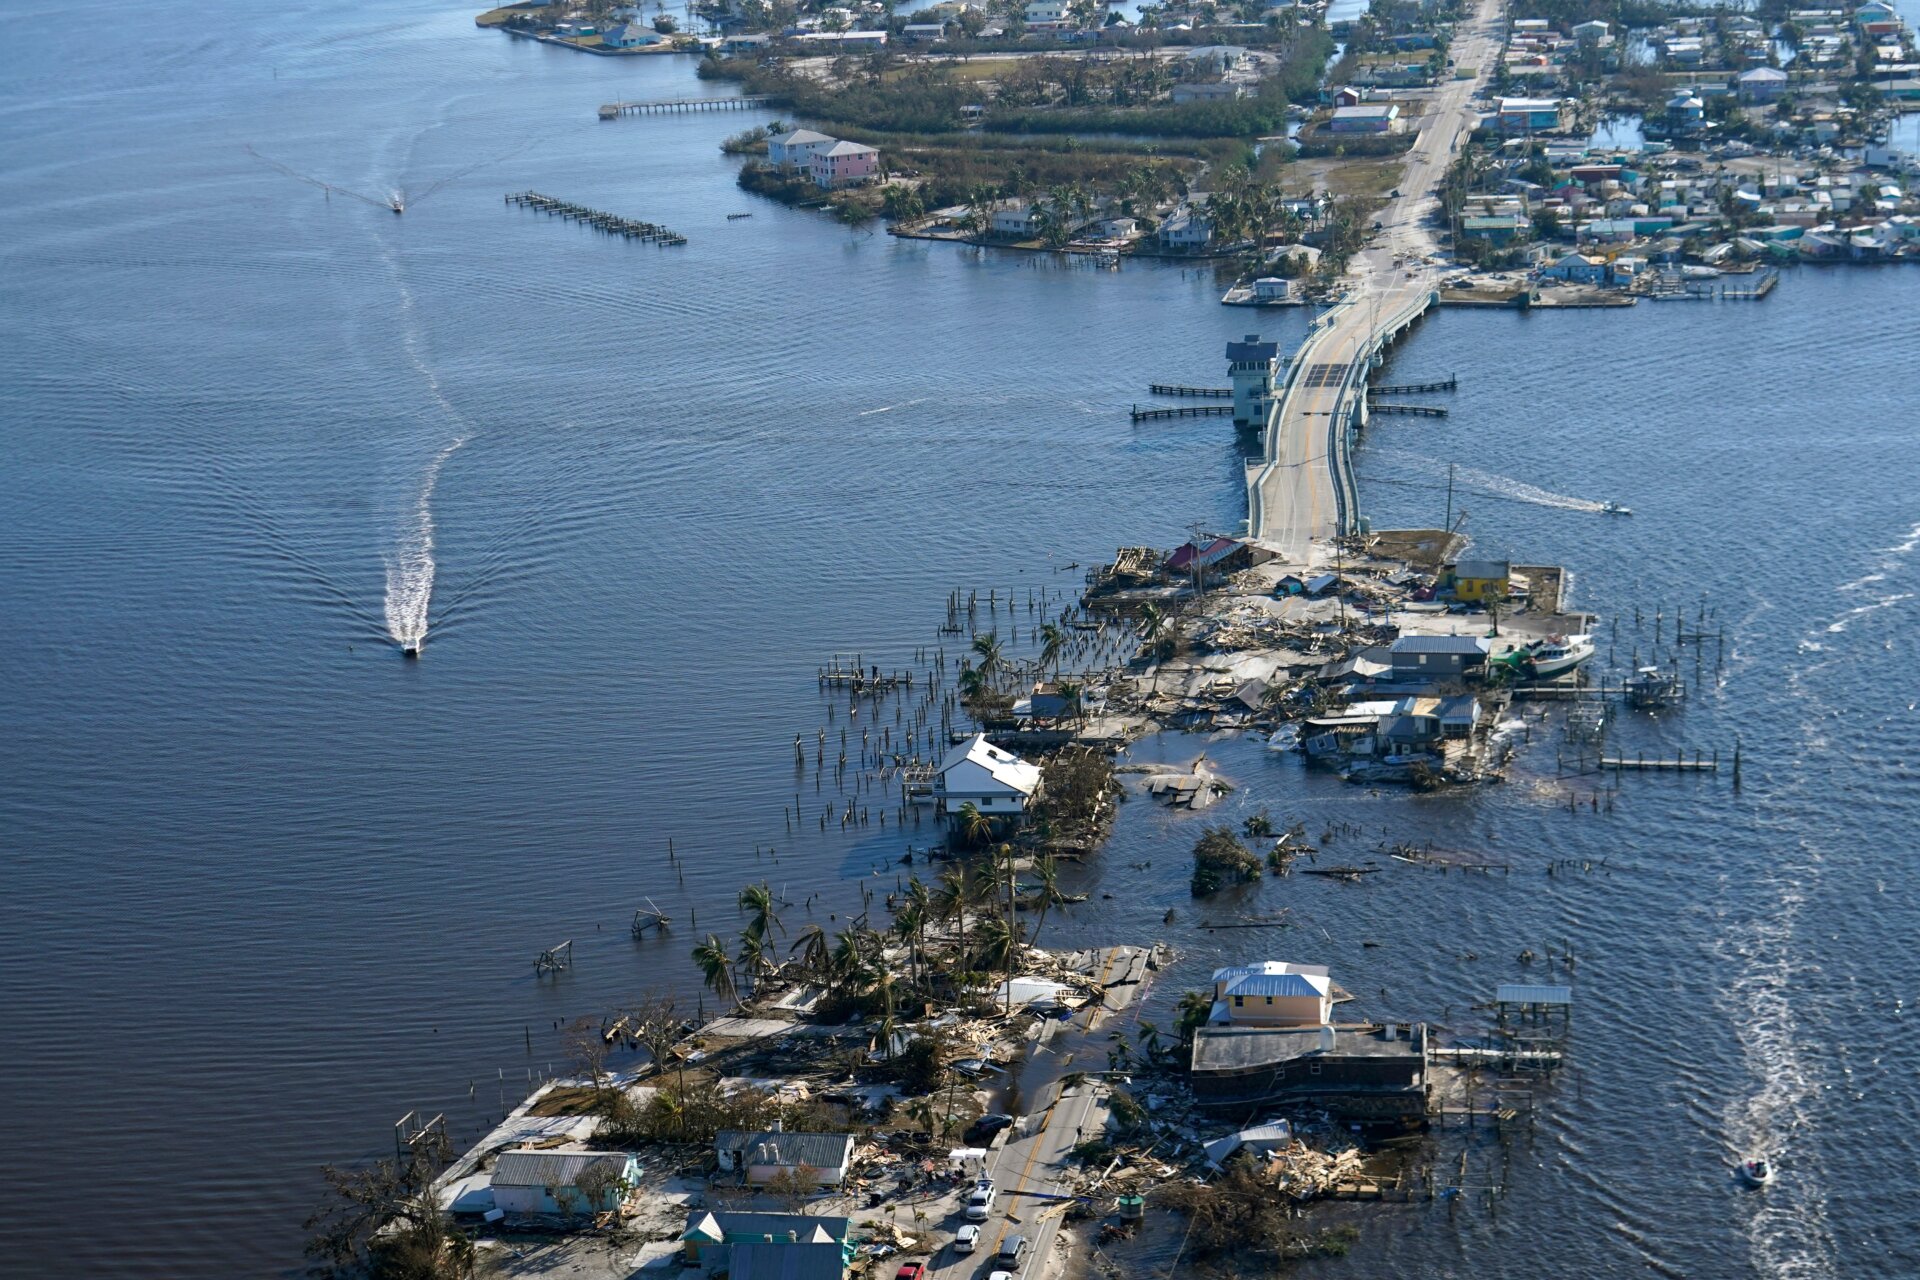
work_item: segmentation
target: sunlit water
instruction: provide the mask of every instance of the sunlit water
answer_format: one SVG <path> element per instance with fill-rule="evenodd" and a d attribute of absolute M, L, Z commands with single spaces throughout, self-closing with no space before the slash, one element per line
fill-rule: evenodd
<path fill-rule="evenodd" d="M 1130 426 L 1147 381 L 1218 382 L 1223 342 L 1254 328 L 1292 343 L 1307 318 L 1222 309 L 1211 271 L 1131 264 L 1119 272 L 900 241 L 746 197 L 716 143 L 753 114 L 596 121 L 599 101 L 707 92 L 685 60 L 597 60 L 477 31 L 458 9 L 214 6 L 103 51 L 92 27 L 49 12 L 15 15 L 0 60 L 4 576 L 8 626 L 0 789 L 11 919 L 2 936 L 12 1105 L 0 1274 L 239 1275 L 293 1270 L 319 1164 L 389 1151 L 391 1120 L 420 1107 L 470 1137 L 561 1056 L 552 1025 L 655 987 L 697 1001 L 686 950 L 701 932 L 733 932 L 736 886 L 764 876 L 823 921 L 897 875 L 898 828 L 809 826 L 834 784 L 792 764 L 791 739 L 829 724 L 814 669 L 838 650 L 901 666 L 935 635 L 949 590 L 1069 593 L 1110 548 L 1238 522 L 1240 462 L 1218 420 Z M 1422 801 L 1346 787 L 1244 744 L 1181 738 L 1141 748 L 1181 758 L 1207 748 L 1241 786 L 1221 810 L 1349 822 L 1511 860 L 1510 878 L 1441 878 L 1396 864 L 1357 887 L 1294 876 L 1200 908 L 1185 901 L 1185 854 L 1201 821 L 1134 804 L 1086 879 L 1093 901 L 1049 920 L 1049 940 L 1167 938 L 1187 956 L 1145 1005 L 1150 1020 L 1218 959 L 1270 952 L 1331 963 L 1368 1012 L 1467 1023 L 1522 950 L 1570 940 L 1578 955 L 1577 1064 L 1512 1162 L 1502 1211 L 1383 1210 L 1347 1274 L 1841 1276 L 1911 1272 L 1916 1058 L 1906 1040 L 1917 524 L 1907 400 L 1920 369 L 1909 318 L 1918 277 L 1895 271 L 1795 272 L 1767 302 L 1545 315 L 1451 312 L 1428 321 L 1395 357 L 1409 378 L 1458 372 L 1450 419 L 1379 419 L 1362 458 L 1364 503 L 1379 526 L 1441 519 L 1447 466 L 1482 550 L 1571 566 L 1575 601 L 1620 621 L 1616 660 L 1632 649 L 1635 611 L 1711 608 L 1730 645 L 1683 714 L 1621 729 L 1630 750 L 1744 746 L 1744 782 L 1629 778 L 1610 812 L 1571 814 L 1546 729 L 1511 784 Z M 501 204 L 527 187 L 680 229 L 685 248 L 629 244 Z M 1195 919 L 1287 905 L 1299 927 L 1277 935 L 1195 934 Z M 1782 1181 L 1762 1197 L 1734 1191 L 1727 1163 L 1762 1145 L 1779 1153 Z M 634 943 L 626 922 L 649 896 L 677 919 L 670 936 Z M 43 1210 L 50 1185 L 86 1196 L 86 1229 Z M 574 969 L 536 981 L 534 954 L 571 937 Z M 403 218 L 349 193 L 413 195 Z M 1025 608 L 981 621 L 1030 634 Z M 1546 876 L 1565 857 L 1605 868 Z"/>

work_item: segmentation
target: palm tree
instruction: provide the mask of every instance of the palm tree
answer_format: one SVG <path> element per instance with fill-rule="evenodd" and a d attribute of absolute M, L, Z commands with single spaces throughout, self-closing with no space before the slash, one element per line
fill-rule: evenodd
<path fill-rule="evenodd" d="M 737 962 L 738 970 L 747 974 L 756 988 L 764 977 L 778 969 L 769 957 L 766 938 L 750 924 L 741 934 Z"/>
<path fill-rule="evenodd" d="M 1065 630 L 1056 624 L 1048 623 L 1041 626 L 1039 633 L 1043 643 L 1039 659 L 1040 665 L 1045 668 L 1057 669 L 1067 638 Z"/>
<path fill-rule="evenodd" d="M 973 845 L 983 844 L 992 837 L 994 830 L 993 819 L 979 810 L 972 801 L 963 803 L 957 815 L 959 829 L 964 840 Z"/>
<path fill-rule="evenodd" d="M 995 678 L 1005 670 L 1007 664 L 996 632 L 973 636 L 971 648 L 974 654 L 979 658 L 978 669 L 990 688 Z"/>
<path fill-rule="evenodd" d="M 941 873 L 934 897 L 936 908 L 942 918 L 955 919 L 959 932 L 959 968 L 965 969 L 968 953 L 966 916 L 974 900 L 971 881 L 962 868 L 952 865 Z"/>
<path fill-rule="evenodd" d="M 710 934 L 692 949 L 692 957 L 697 967 L 701 970 L 706 986 L 714 992 L 717 998 L 730 1006 L 738 1001 L 738 992 L 731 957 L 724 944 L 716 935 Z"/>
<path fill-rule="evenodd" d="M 831 947 L 824 929 L 817 923 L 805 927 L 790 949 L 790 954 L 799 953 L 802 968 L 810 979 L 817 981 L 823 980 L 830 974 L 831 960 Z"/>
<path fill-rule="evenodd" d="M 1213 1001 L 1210 993 L 1191 991 L 1182 996 L 1176 1007 L 1176 1029 L 1182 1045 L 1191 1044 L 1197 1030 L 1206 1024 L 1211 1014 Z"/>
<path fill-rule="evenodd" d="M 877 953 L 877 935 L 856 925 L 839 934 L 834 947 L 831 968 L 837 988 L 843 994 L 862 994 L 871 989 L 875 976 Z"/>
<path fill-rule="evenodd" d="M 1139 1024 L 1137 1037 L 1144 1047 L 1150 1059 L 1157 1060 L 1161 1057 L 1163 1050 L 1161 1034 L 1156 1025 L 1143 1020 Z"/>
<path fill-rule="evenodd" d="M 1039 917 L 1029 942 L 1037 946 L 1037 939 L 1044 926 L 1048 912 L 1053 905 L 1064 900 L 1059 888 L 1059 869 L 1054 857 L 1043 855 L 1033 861 L 1033 870 L 1040 882 Z"/>
<path fill-rule="evenodd" d="M 1058 684 L 1058 693 L 1065 704 L 1067 717 L 1070 721 L 1078 719 L 1082 712 L 1083 687 L 1079 683 L 1061 680 Z"/>
<path fill-rule="evenodd" d="M 757 885 L 749 884 L 741 889 L 737 899 L 739 907 L 752 913 L 747 929 L 763 939 L 769 939 L 776 928 L 783 936 L 786 931 L 777 914 L 776 900 L 768 884 L 763 882 Z"/>

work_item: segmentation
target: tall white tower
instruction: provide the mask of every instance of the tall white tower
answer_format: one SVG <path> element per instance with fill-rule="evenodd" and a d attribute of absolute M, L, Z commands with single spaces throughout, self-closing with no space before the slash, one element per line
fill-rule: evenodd
<path fill-rule="evenodd" d="M 1242 431 L 1265 431 L 1270 408 L 1275 396 L 1280 361 L 1278 343 L 1261 341 L 1258 334 L 1249 334 L 1244 341 L 1228 343 L 1226 348 L 1233 388 L 1233 418 L 1236 429 Z"/>

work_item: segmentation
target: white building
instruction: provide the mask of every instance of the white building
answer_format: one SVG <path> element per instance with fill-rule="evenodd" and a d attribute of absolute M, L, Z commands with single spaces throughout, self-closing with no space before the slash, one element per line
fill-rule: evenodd
<path fill-rule="evenodd" d="M 834 146 L 839 140 L 819 132 L 797 128 L 785 134 L 770 138 L 768 144 L 769 161 L 777 167 L 810 169 L 813 155 Z"/>
<path fill-rule="evenodd" d="M 1157 234 L 1158 241 L 1166 248 L 1189 250 L 1204 248 L 1211 242 L 1213 232 L 1202 203 L 1192 202 L 1170 216 L 1161 226 Z"/>
<path fill-rule="evenodd" d="M 494 1207 L 510 1215 L 579 1215 L 605 1212 L 616 1208 L 639 1180 L 638 1162 L 632 1154 L 587 1151 L 512 1150 L 498 1155 L 491 1179 Z"/>
<path fill-rule="evenodd" d="M 1024 8 L 1024 21 L 1028 26 L 1043 25 L 1057 25 L 1066 21 L 1066 5 L 1064 0 L 1032 0 Z"/>
<path fill-rule="evenodd" d="M 1031 204 L 1025 200 L 1011 199 L 1000 203 L 993 208 L 990 217 L 990 229 L 993 234 L 1026 237 L 1035 233 L 1035 215 Z"/>
<path fill-rule="evenodd" d="M 1233 418 L 1236 428 L 1244 430 L 1265 430 L 1281 364 L 1278 342 L 1261 341 L 1258 334 L 1248 334 L 1241 342 L 1228 342 L 1226 350 L 1234 396 Z"/>
<path fill-rule="evenodd" d="M 764 1132 L 720 1131 L 713 1140 L 719 1169 L 743 1173 L 748 1185 L 763 1186 L 784 1174 L 805 1176 L 820 1186 L 839 1186 L 847 1175 L 855 1142 L 850 1133 L 799 1133 L 777 1129 Z"/>
<path fill-rule="evenodd" d="M 1041 768 L 989 743 L 984 734 L 975 734 L 965 742 L 955 746 L 941 763 L 934 779 L 933 792 L 937 811 L 953 818 L 969 802 L 978 812 L 991 818 L 1019 818 L 1040 789 Z"/>

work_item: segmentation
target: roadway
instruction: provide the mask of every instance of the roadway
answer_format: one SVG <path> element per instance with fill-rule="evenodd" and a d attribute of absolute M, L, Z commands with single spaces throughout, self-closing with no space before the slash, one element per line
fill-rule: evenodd
<path fill-rule="evenodd" d="M 1349 395 L 1363 394 L 1364 370 L 1348 383 L 1354 364 L 1377 351 L 1383 327 L 1437 289 L 1441 269 L 1426 259 L 1438 250 L 1438 187 L 1461 141 L 1475 120 L 1470 100 L 1500 53 L 1499 0 L 1482 0 L 1472 19 L 1460 26 L 1450 52 L 1457 65 L 1477 69 L 1474 79 L 1445 81 L 1428 100 L 1416 141 L 1407 154 L 1399 195 L 1377 215 L 1381 226 L 1369 246 L 1351 259 L 1346 300 L 1317 319 L 1313 332 L 1294 356 L 1290 382 L 1269 423 L 1263 466 L 1249 487 L 1251 535 L 1272 544 L 1286 562 L 1309 567 L 1324 560 L 1328 542 L 1340 534 L 1341 511 L 1336 489 L 1344 444 L 1340 423 L 1352 411 Z"/>

